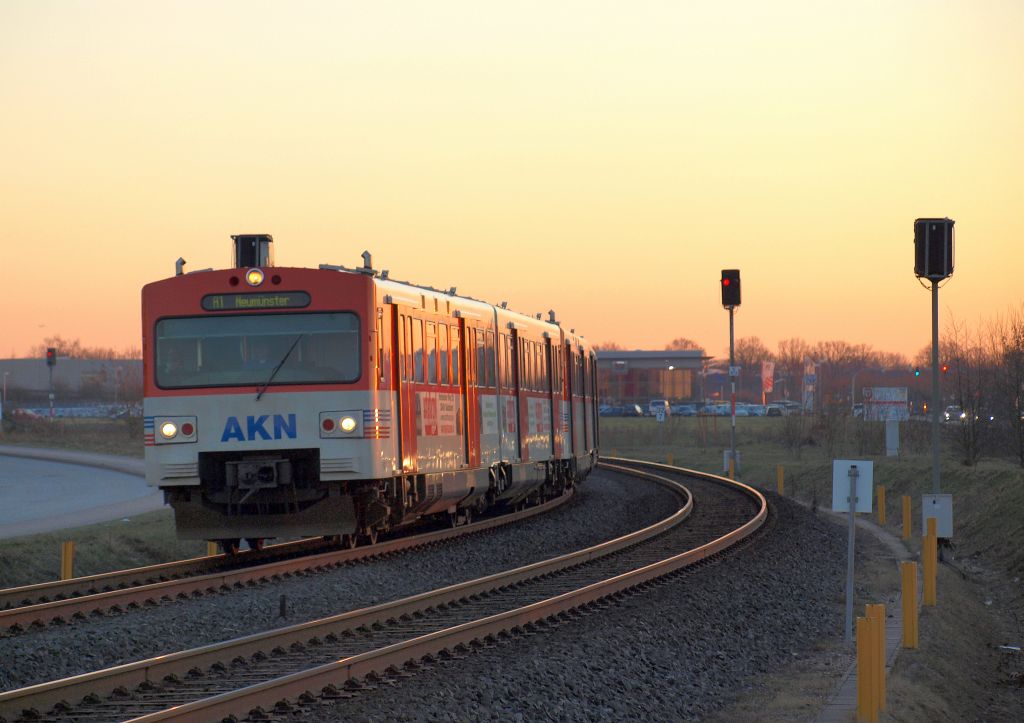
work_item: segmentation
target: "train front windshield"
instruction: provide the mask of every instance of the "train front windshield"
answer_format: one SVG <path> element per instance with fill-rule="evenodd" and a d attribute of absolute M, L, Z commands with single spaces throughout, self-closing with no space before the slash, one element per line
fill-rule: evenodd
<path fill-rule="evenodd" d="M 271 386 L 291 384 L 333 384 L 354 382 L 360 377 L 360 349 L 359 318 L 351 312 L 211 316 L 163 319 L 157 322 L 155 330 L 155 365 L 157 387 L 168 389 L 227 386 L 262 386 L 273 376 Z"/>

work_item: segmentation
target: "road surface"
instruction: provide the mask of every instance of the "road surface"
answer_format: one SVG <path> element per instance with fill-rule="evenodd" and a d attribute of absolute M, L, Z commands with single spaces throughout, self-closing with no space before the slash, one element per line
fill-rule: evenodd
<path fill-rule="evenodd" d="M 0 449 L 0 539 L 51 531 L 123 518 L 163 508 L 162 493 L 147 486 L 141 472 L 141 460 L 123 459 L 94 455 L 79 455 L 64 452 L 37 450 L 31 451 L 32 457 L 50 457 L 49 459 L 25 458 L 26 450 Z"/>

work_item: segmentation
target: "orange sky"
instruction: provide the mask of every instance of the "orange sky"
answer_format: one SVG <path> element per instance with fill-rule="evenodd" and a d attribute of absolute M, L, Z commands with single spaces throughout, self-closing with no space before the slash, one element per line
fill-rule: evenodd
<path fill-rule="evenodd" d="M 272 232 L 278 265 L 357 264 L 364 248 L 395 277 L 448 288 L 531 313 L 550 309 L 593 341 L 613 340 L 629 348 L 660 348 L 673 337 L 690 336 L 718 355 L 728 346 L 728 326 L 717 289 L 720 268 L 742 269 L 744 304 L 737 317 L 737 336 L 759 335 L 772 349 L 780 338 L 842 339 L 911 355 L 929 342 L 930 301 L 912 274 L 912 222 L 917 216 L 947 215 L 957 220 L 957 269 L 940 296 L 943 319 L 978 321 L 1019 304 L 1024 185 L 1024 4 L 1017 2 L 514 2 L 52 2 L 4 0 L 0 8 L 0 241 L 5 302 L 0 313 L 0 355 L 21 354 L 50 334 L 81 338 L 86 345 L 125 347 L 139 344 L 139 291 L 143 283 L 170 275 L 179 255 L 194 269 L 228 264 L 231 233 Z"/>

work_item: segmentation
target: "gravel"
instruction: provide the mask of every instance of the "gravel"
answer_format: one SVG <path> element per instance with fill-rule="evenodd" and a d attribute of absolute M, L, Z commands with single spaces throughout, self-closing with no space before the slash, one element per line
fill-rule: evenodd
<path fill-rule="evenodd" d="M 842 528 L 789 501 L 772 496 L 775 518 L 762 543 L 601 610 L 542 632 L 472 654 L 463 660 L 440 662 L 400 684 L 367 691 L 337 705 L 320 705 L 291 720 L 313 721 L 347 719 L 374 721 L 510 720 L 514 721 L 671 720 L 702 718 L 723 707 L 750 686 L 754 676 L 776 670 L 787 661 L 808 651 L 823 637 L 837 636 L 842 624 L 841 602 L 844 586 L 845 534 Z"/>
<path fill-rule="evenodd" d="M 140 610 L 30 631 L 0 640 L 0 691 L 8 690 L 224 640 L 393 600 L 535 562 L 614 538 L 662 519 L 678 506 L 677 497 L 660 486 L 602 471 L 594 473 L 578 490 L 575 498 L 556 510 L 519 524 L 450 544 L 324 572 Z M 280 618 L 282 595 L 285 599 L 287 619 Z"/>
<path fill-rule="evenodd" d="M 789 501 L 769 494 L 774 510 L 767 530 L 757 543 L 601 609 L 534 634 L 451 661 L 439 661 L 395 685 L 382 684 L 335 705 L 319 704 L 287 719 L 300 721 L 367 720 L 447 721 L 454 720 L 675 720 L 707 717 L 749 689 L 755 676 L 777 670 L 786 662 L 815 649 L 821 638 L 836 637 L 841 629 L 845 565 L 845 529 Z M 160 607 L 0 639 L 0 688 L 12 688 L 365 606 L 514 567 L 624 534 L 663 517 L 674 499 L 666 490 L 598 471 L 566 507 L 522 526 L 450 545 L 362 565 Z M 281 594 L 288 599 L 289 620 L 278 618 Z"/>

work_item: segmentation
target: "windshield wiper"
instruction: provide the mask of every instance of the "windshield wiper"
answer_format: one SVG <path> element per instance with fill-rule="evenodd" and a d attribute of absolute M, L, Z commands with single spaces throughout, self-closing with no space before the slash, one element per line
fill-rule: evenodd
<path fill-rule="evenodd" d="M 259 401 L 266 390 L 269 386 L 292 352 L 304 333 L 300 333 L 293 342 L 278 364 L 276 366 L 267 380 L 258 390 L 256 401 Z"/>

